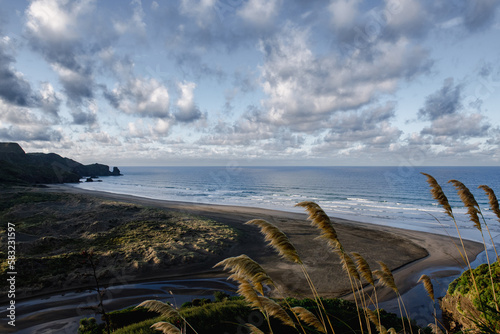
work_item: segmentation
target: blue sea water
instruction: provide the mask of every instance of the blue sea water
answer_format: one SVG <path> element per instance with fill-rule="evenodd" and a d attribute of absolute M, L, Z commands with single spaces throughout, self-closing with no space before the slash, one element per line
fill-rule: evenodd
<path fill-rule="evenodd" d="M 488 185 L 500 195 L 500 167 L 282 167 L 251 167 L 228 166 L 224 167 L 124 167 L 120 169 L 124 175 L 119 177 L 101 177 L 102 182 L 82 183 L 75 186 L 80 188 L 166 200 L 201 203 L 248 206 L 299 212 L 304 209 L 293 207 L 296 203 L 307 200 L 317 202 L 330 216 L 350 219 L 368 223 L 378 224 L 443 234 L 448 233 L 456 235 L 454 224 L 431 196 L 426 179 L 420 172 L 428 173 L 434 176 L 445 192 L 456 215 L 462 233 L 469 239 L 480 240 L 480 235 L 469 221 L 464 208 L 453 186 L 446 181 L 456 179 L 464 183 L 475 196 L 486 218 L 490 228 L 495 236 L 500 234 L 500 224 L 489 208 L 488 199 L 483 190 L 476 188 L 482 184 Z"/>

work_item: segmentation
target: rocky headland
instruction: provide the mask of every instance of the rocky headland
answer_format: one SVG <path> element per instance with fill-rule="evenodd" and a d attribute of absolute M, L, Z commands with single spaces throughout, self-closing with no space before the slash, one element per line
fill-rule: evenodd
<path fill-rule="evenodd" d="M 84 165 L 71 159 L 63 157 L 54 153 L 26 153 L 18 143 L 7 143 L 0 143 L 0 184 L 14 185 L 23 184 L 43 184 L 66 183 L 78 183 L 82 177 L 117 176 L 121 175 L 120 170 L 115 166 L 111 172 L 109 166 L 97 163 L 88 165 Z"/>

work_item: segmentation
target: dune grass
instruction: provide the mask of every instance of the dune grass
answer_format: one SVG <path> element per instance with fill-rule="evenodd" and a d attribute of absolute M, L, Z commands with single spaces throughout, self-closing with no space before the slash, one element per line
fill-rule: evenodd
<path fill-rule="evenodd" d="M 86 284 L 87 279 L 77 273 L 83 271 L 80 254 L 84 250 L 92 249 L 99 258 L 100 276 L 105 280 L 106 276 L 130 275 L 154 269 L 167 269 L 176 265 L 199 262 L 222 252 L 236 241 L 238 236 L 237 232 L 227 226 L 205 218 L 167 210 L 147 207 L 123 202 L 111 201 L 85 195 L 40 192 L 35 189 L 3 190 L 0 206 L 0 221 L 5 222 L 0 228 L 0 243 L 6 245 L 5 238 L 6 221 L 15 224 L 17 243 L 17 269 L 24 274 L 18 276 L 19 292 L 28 291 L 35 292 L 43 288 L 56 289 Z M 2 256 L 0 267 L 0 288 L 4 288 L 6 284 L 5 275 L 7 267 L 6 256 Z"/>

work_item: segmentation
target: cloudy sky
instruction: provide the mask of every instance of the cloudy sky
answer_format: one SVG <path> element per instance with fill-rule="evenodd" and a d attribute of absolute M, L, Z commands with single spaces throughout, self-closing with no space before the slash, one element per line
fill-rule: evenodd
<path fill-rule="evenodd" d="M 345 0 L 225 0 L 133 1 L 51 0 L 18 1 L 0 0 L 0 141 L 18 141 L 27 152 L 55 152 L 85 163 L 100 162 L 113 165 L 499 165 L 500 159 L 500 6 L 497 0 L 397 0 L 375 1 Z"/>

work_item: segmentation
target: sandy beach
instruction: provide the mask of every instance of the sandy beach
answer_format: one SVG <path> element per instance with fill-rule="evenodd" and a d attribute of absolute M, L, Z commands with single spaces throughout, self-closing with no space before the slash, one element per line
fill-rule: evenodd
<path fill-rule="evenodd" d="M 321 295 L 328 297 L 346 296 L 350 290 L 349 280 L 343 272 L 338 258 L 320 241 L 315 239 L 318 235 L 317 230 L 310 225 L 305 214 L 247 207 L 215 205 L 158 200 L 104 192 L 89 191 L 65 185 L 52 185 L 43 191 L 77 193 L 90 195 L 101 198 L 178 211 L 207 217 L 232 227 L 241 232 L 241 236 L 237 243 L 222 255 L 206 262 L 172 268 L 165 272 L 157 272 L 137 275 L 131 279 L 135 281 L 154 280 L 160 278 L 176 277 L 180 275 L 194 277 L 201 275 L 218 277 L 226 275 L 222 270 L 212 268 L 215 263 L 227 257 L 246 254 L 261 264 L 284 292 L 288 296 L 304 297 L 310 295 L 306 282 L 298 267 L 279 258 L 276 252 L 265 244 L 262 236 L 256 227 L 244 225 L 246 221 L 257 218 L 264 219 L 276 225 L 285 232 L 297 249 Z M 428 269 L 434 275 L 450 275 L 450 267 L 459 267 L 460 256 L 454 244 L 449 237 L 422 232 L 400 229 L 336 218 L 331 217 L 332 221 L 340 239 L 347 251 L 359 253 L 365 257 L 373 270 L 378 268 L 377 261 L 384 261 L 393 272 L 401 294 L 415 286 L 420 275 Z M 482 244 L 470 241 L 464 241 L 471 261 L 483 250 Z M 394 298 L 388 290 L 385 299 Z M 446 271 L 435 270 L 440 267 L 447 268 Z"/>
<path fill-rule="evenodd" d="M 327 248 L 324 242 L 315 239 L 319 234 L 315 227 L 311 226 L 306 214 L 246 207 L 192 203 L 158 200 L 118 194 L 85 190 L 67 185 L 51 185 L 46 188 L 36 188 L 37 192 L 89 195 L 100 200 L 121 202 L 206 217 L 232 228 L 239 234 L 236 242 L 219 254 L 197 262 L 144 271 L 117 273 L 112 281 L 103 283 L 116 286 L 112 298 L 106 302 L 108 310 L 121 308 L 136 304 L 145 299 L 156 298 L 172 298 L 164 292 L 172 289 L 178 294 L 183 294 L 182 289 L 166 288 L 148 290 L 148 282 L 160 286 L 168 286 L 172 281 L 185 282 L 189 287 L 191 279 L 197 288 L 185 293 L 191 295 L 206 295 L 218 287 L 227 274 L 219 268 L 213 268 L 214 264 L 228 257 L 246 254 L 261 264 L 279 287 L 279 291 L 273 291 L 273 296 L 278 298 L 284 295 L 288 297 L 310 297 L 311 293 L 299 267 L 280 258 L 275 251 L 266 244 L 258 228 L 243 224 L 249 220 L 259 218 L 271 222 L 284 231 L 295 246 L 320 294 L 325 297 L 339 297 L 351 299 L 349 278 L 343 271 L 338 257 Z M 394 228 L 330 217 L 345 249 L 349 252 L 357 252 L 364 256 L 373 270 L 379 268 L 377 261 L 384 261 L 393 272 L 398 287 L 402 295 L 416 285 L 421 274 L 426 273 L 431 277 L 452 275 L 460 271 L 459 262 L 460 256 L 450 237 L 422 232 Z M 73 291 L 91 287 L 69 285 L 65 288 L 47 287 L 17 300 L 26 303 L 25 316 L 20 314 L 17 329 L 27 333 L 34 328 L 55 329 L 72 321 L 73 327 L 78 325 L 78 315 L 82 316 L 81 303 L 94 303 L 95 292 L 74 295 Z M 464 241 L 471 261 L 483 250 L 483 245 L 475 242 Z M 377 289 L 380 301 L 393 299 L 396 295 L 389 288 Z M 45 298 L 56 295 L 58 312 L 47 312 Z"/>

